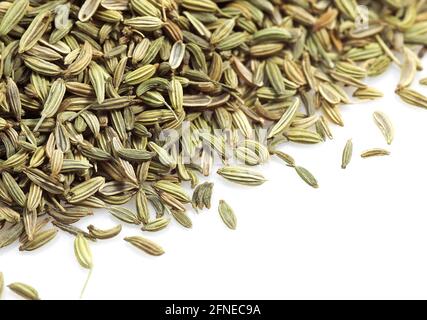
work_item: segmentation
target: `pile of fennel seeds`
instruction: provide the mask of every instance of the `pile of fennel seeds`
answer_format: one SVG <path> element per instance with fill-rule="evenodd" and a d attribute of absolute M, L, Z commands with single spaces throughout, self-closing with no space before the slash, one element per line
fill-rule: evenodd
<path fill-rule="evenodd" d="M 261 185 L 266 179 L 252 168 L 268 160 L 271 155 L 279 156 L 311 186 L 318 187 L 317 181 L 308 170 L 297 165 L 291 157 L 277 149 L 279 145 L 290 143 L 314 144 L 332 138 L 330 124 L 344 125 L 339 109 L 352 101 L 344 88 L 352 90 L 354 99 L 374 99 L 382 96 L 381 92 L 364 84 L 363 78 L 381 75 L 393 62 L 402 69 L 396 92 L 406 103 L 427 108 L 427 97 L 410 88 L 416 72 L 422 69 L 419 57 L 423 55 L 427 41 L 427 6 L 425 1 L 406 0 L 356 1 L 352 0 L 294 1 L 243 0 L 227 1 L 195 0 L 133 0 L 41 1 L 0 1 L 0 249 L 18 241 L 20 250 L 35 250 L 55 237 L 59 229 L 75 235 L 75 254 L 82 267 L 92 270 L 93 265 L 88 242 L 117 236 L 121 231 L 120 225 L 105 231 L 89 225 L 87 231 L 75 227 L 74 223 L 93 213 L 94 208 L 105 208 L 120 221 L 141 226 L 143 231 L 156 231 L 167 227 L 171 218 L 190 228 L 189 203 L 197 210 L 211 207 L 212 184 L 198 182 L 199 176 L 210 176 L 214 154 L 224 160 L 224 167 L 217 172 L 227 180 L 246 185 Z M 124 238 L 128 242 L 149 254 L 161 255 L 163 248 L 139 235 Z M 230 229 L 236 228 L 236 217 L 228 204 L 222 200 L 218 207 L 221 218 Z M 163 141 L 160 134 L 167 129 L 179 130 L 184 122 L 190 123 L 190 135 L 179 135 L 174 141 Z M 8 287 L 27 298 L 39 298 L 35 290 L 21 283 L 14 283 Z M 200 163 L 184 163 L 183 158 L 198 155 Z M 228 165 L 228 157 L 234 157 L 247 166 Z M 258 141 L 259 132 L 268 127 L 267 141 Z M 135 211 L 120 206 L 136 198 Z M 231 133 L 222 137 L 214 135 L 216 128 Z M 195 189 L 191 197 L 182 186 L 188 184 Z M 365 156 L 371 156 L 380 150 L 368 150 Z M 347 165 L 350 146 L 345 151 Z"/>

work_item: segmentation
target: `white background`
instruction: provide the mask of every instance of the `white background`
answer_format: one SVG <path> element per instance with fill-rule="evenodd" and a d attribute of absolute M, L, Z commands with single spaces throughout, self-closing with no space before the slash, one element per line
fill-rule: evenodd
<path fill-rule="evenodd" d="M 333 127 L 334 140 L 314 146 L 285 145 L 280 149 L 293 155 L 298 163 L 313 172 L 319 181 L 320 189 L 312 189 L 302 182 L 295 172 L 276 159 L 259 169 L 270 180 L 261 187 L 238 187 L 214 175 L 211 180 L 215 181 L 213 209 L 196 214 L 189 212 L 194 224 L 191 230 L 185 229 L 173 221 L 168 229 L 155 234 L 144 233 L 136 227 L 126 227 L 116 239 L 91 243 L 95 267 L 84 298 L 89 299 L 348 299 L 427 298 L 427 211 L 426 207 L 427 155 L 427 111 L 404 104 L 393 92 L 400 73 L 394 66 L 386 75 L 370 80 L 371 85 L 386 93 L 385 99 L 342 107 L 346 127 Z M 33 285 L 44 299 L 78 299 L 88 271 L 81 268 L 74 258 L 72 236 L 60 231 L 59 236 L 46 246 L 33 253 L 19 253 L 16 245 L 0 250 L 0 269 L 4 274 L 6 283 L 20 281 Z M 373 147 L 387 147 L 379 129 L 373 124 L 372 113 L 378 109 L 387 113 L 395 124 L 396 138 L 390 149 L 391 157 L 360 159 L 360 152 Z M 151 257 L 126 243 L 121 238 L 130 235 L 144 235 L 160 243 L 167 252 L 161 257 Z M 217 204 L 219 199 L 224 199 L 233 207 L 238 219 L 237 231 L 228 230 L 219 218 Z M 342 148 L 348 138 L 354 138 L 354 158 L 346 171 L 340 168 Z M 101 228 L 113 227 L 118 222 L 105 213 L 100 213 L 93 218 L 82 221 L 79 226 L 84 227 L 92 223 Z M 5 289 L 4 299 L 15 299 L 16 295 Z M 420 89 L 427 93 L 427 87 Z"/>

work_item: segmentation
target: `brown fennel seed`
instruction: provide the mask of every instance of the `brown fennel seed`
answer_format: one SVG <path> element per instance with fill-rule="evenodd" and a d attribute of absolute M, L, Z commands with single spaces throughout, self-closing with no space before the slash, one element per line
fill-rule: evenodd
<path fill-rule="evenodd" d="M 26 299 L 31 300 L 40 300 L 38 292 L 32 287 L 28 285 L 23 283 L 16 282 L 9 285 L 8 284 L 8 288 L 18 295 Z"/>
<path fill-rule="evenodd" d="M 390 152 L 387 150 L 379 148 L 373 148 L 375 149 L 370 149 L 363 152 L 361 155 L 362 158 L 367 158 L 381 156 L 386 156 L 390 155 Z"/>
<path fill-rule="evenodd" d="M 101 239 L 103 240 L 112 238 L 116 236 L 120 233 L 122 229 L 122 225 L 118 225 L 115 227 L 109 229 L 103 230 L 97 228 L 92 225 L 89 225 L 87 228 L 92 236 L 97 239 Z"/>

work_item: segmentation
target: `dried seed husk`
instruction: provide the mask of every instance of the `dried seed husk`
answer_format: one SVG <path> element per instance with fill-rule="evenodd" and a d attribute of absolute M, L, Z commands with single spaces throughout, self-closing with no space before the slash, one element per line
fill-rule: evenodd
<path fill-rule="evenodd" d="M 414 80 L 417 70 L 417 58 L 415 54 L 411 50 L 406 47 L 405 46 L 403 50 L 404 52 L 404 63 L 402 64 L 400 80 L 397 87 L 398 89 L 401 88 L 409 87 L 411 85 Z"/>
<path fill-rule="evenodd" d="M 394 129 L 392 124 L 389 118 L 385 113 L 379 111 L 375 111 L 373 115 L 374 120 L 379 129 L 380 129 L 386 140 L 387 144 L 391 144 L 394 138 Z"/>
<path fill-rule="evenodd" d="M 178 68 L 181 64 L 183 60 L 186 46 L 185 45 L 182 41 L 176 41 L 172 47 L 169 60 L 169 64 L 171 68 L 173 70 Z"/>
<path fill-rule="evenodd" d="M 100 0 L 85 0 L 85 1 L 81 7 L 78 14 L 78 17 L 80 21 L 85 22 L 87 21 L 94 15 L 102 1 Z"/>

